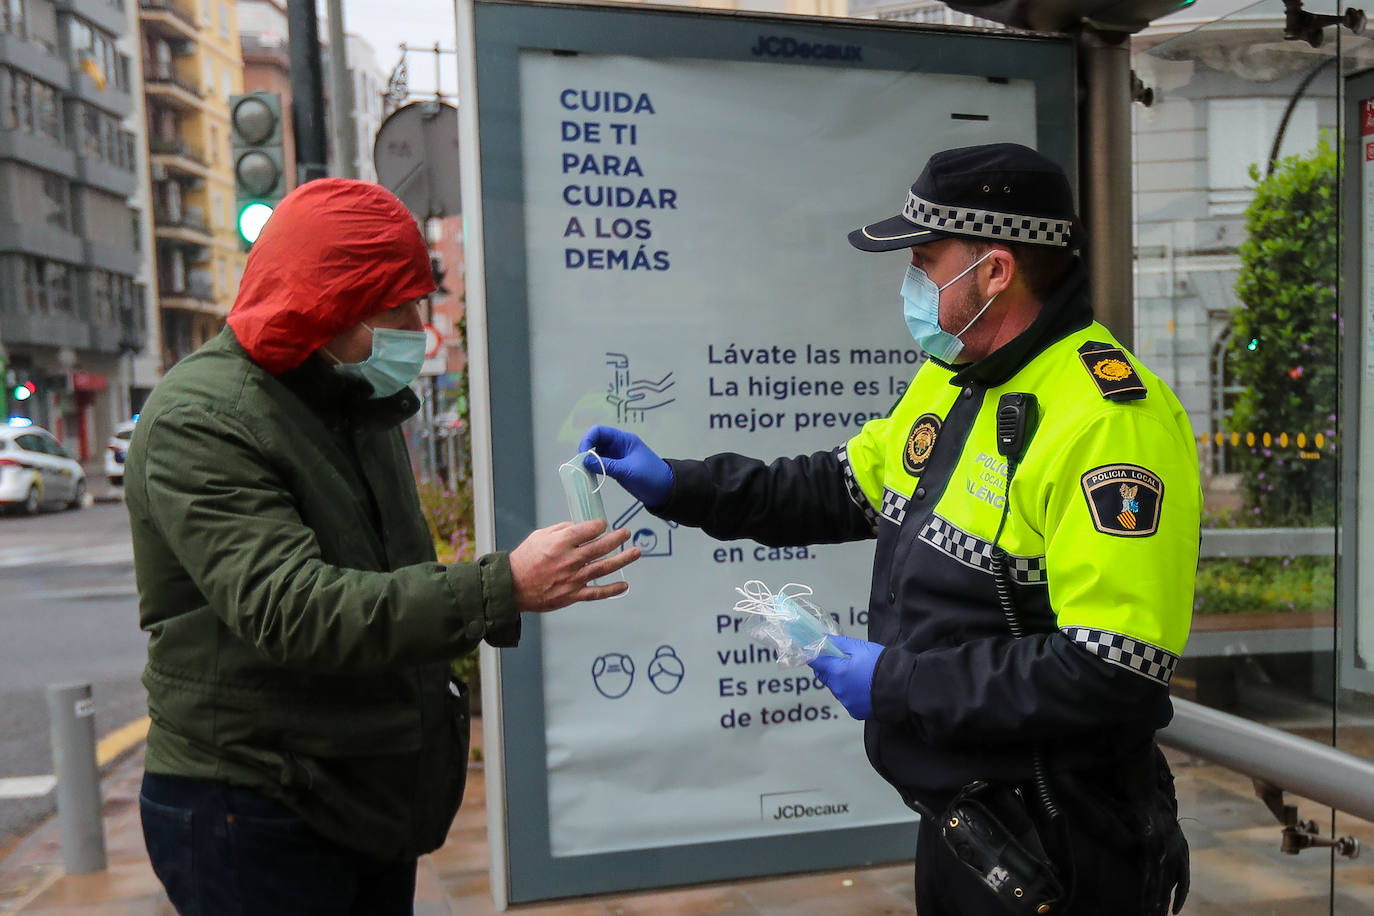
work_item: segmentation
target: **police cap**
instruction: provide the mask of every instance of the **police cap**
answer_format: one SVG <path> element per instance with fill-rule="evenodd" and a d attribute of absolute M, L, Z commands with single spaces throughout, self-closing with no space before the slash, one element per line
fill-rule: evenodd
<path fill-rule="evenodd" d="M 1075 213 L 1072 191 L 1062 167 L 1038 152 L 1020 144 L 999 143 L 951 149 L 934 154 L 909 190 L 900 214 L 865 226 L 847 235 L 854 248 L 875 252 L 910 247 L 950 237 L 961 237 L 1078 249 L 1082 241 L 1082 230 Z"/>

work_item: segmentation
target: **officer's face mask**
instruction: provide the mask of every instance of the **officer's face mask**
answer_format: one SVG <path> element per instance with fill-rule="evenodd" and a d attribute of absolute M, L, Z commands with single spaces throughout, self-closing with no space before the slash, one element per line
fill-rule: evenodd
<path fill-rule="evenodd" d="M 940 294 L 983 262 L 993 251 L 989 251 L 943 286 L 938 286 L 923 270 L 913 265 L 908 265 L 901 292 L 905 320 L 912 336 L 926 353 L 944 363 L 953 363 L 965 347 L 961 337 L 986 311 L 996 297 L 990 298 L 972 319 L 956 334 L 949 333 L 941 327 L 939 319 Z"/>
<path fill-rule="evenodd" d="M 386 328 L 375 328 L 363 323 L 372 334 L 372 351 L 367 359 L 359 363 L 343 363 L 322 347 L 322 351 L 336 361 L 336 372 L 365 380 L 373 390 L 372 398 L 383 398 L 397 393 L 418 379 L 425 353 L 425 332 Z"/>

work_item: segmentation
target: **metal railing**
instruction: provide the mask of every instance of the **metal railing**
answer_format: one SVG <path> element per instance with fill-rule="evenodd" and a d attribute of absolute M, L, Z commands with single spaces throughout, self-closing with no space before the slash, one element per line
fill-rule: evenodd
<path fill-rule="evenodd" d="M 1335 527 L 1319 527 L 1315 528 L 1232 528 L 1202 529 L 1201 556 L 1206 558 L 1277 556 L 1318 556 L 1335 554 Z"/>
<path fill-rule="evenodd" d="M 203 94 L 198 87 L 169 69 L 158 65 L 144 59 L 145 82 L 153 86 L 170 84 L 184 91 L 198 99 L 203 98 Z"/>
<path fill-rule="evenodd" d="M 1174 721 L 1158 734 L 1158 742 L 1348 814 L 1374 821 L 1374 762 L 1298 736 L 1186 700 L 1174 698 Z"/>
<path fill-rule="evenodd" d="M 187 141 L 180 138 L 169 140 L 158 138 L 149 138 L 149 149 L 152 154 L 172 155 L 179 156 L 201 165 L 206 165 L 206 161 L 202 153 Z"/>

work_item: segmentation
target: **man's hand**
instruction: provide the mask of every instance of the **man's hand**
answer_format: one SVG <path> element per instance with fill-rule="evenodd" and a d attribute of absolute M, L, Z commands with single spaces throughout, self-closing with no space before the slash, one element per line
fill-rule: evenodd
<path fill-rule="evenodd" d="M 606 475 L 617 481 L 628 492 L 651 510 L 665 502 L 672 488 L 674 480 L 671 468 L 636 435 L 613 427 L 597 425 L 589 429 L 579 445 L 579 452 L 594 449 L 604 464 Z M 600 473 L 602 464 L 589 457 L 585 466 L 593 473 Z"/>
<path fill-rule="evenodd" d="M 842 636 L 830 636 L 830 642 L 847 654 L 842 657 L 822 655 L 808 663 L 825 686 L 831 691 L 853 718 L 864 721 L 872 714 L 872 702 L 871 695 L 874 670 L 884 646 L 878 644 Z"/>
<path fill-rule="evenodd" d="M 606 522 L 593 520 L 579 523 L 562 522 L 533 532 L 509 554 L 516 608 L 520 611 L 545 612 L 556 610 L 576 602 L 609 598 L 627 590 L 629 584 L 621 582 L 596 587 L 587 583 L 619 570 L 640 557 L 639 549 L 633 547 L 615 554 L 610 553 L 625 543 L 631 534 L 626 528 L 602 534 Z"/>

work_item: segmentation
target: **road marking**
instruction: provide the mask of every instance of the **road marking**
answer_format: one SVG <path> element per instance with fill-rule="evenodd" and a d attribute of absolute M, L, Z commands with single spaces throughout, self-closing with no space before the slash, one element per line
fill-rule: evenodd
<path fill-rule="evenodd" d="M 150 717 L 144 716 L 108 734 L 97 743 L 97 764 L 102 767 L 138 743 L 146 739 L 150 725 Z"/>
<path fill-rule="evenodd" d="M 47 795 L 56 786 L 56 777 L 51 775 L 36 776 L 0 778 L 0 799 L 18 799 L 37 798 Z"/>
<path fill-rule="evenodd" d="M 51 547 L 26 547 L 0 550 L 0 568 L 10 568 L 61 562 L 71 566 L 111 565 L 122 563 L 131 563 L 133 558 L 131 542 L 95 546 Z"/>
<path fill-rule="evenodd" d="M 150 725 L 150 717 L 144 716 L 119 728 L 105 736 L 97 743 L 96 756 L 98 766 L 103 767 L 146 738 Z M 0 778 L 0 799 L 22 799 L 44 797 L 56 787 L 56 777 L 52 775 Z"/>

